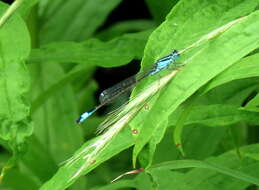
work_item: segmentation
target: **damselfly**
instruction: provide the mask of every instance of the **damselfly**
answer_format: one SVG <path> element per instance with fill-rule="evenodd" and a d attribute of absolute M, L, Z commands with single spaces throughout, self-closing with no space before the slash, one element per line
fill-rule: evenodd
<path fill-rule="evenodd" d="M 135 86 L 136 84 L 148 76 L 154 75 L 165 69 L 169 68 L 171 65 L 175 65 L 176 61 L 179 57 L 180 55 L 178 51 L 177 50 L 173 50 L 173 52 L 169 55 L 159 59 L 154 65 L 152 68 L 145 72 L 143 72 L 139 74 L 134 75 L 103 91 L 99 96 L 99 105 L 92 109 L 92 110 L 82 113 L 77 121 L 77 123 L 81 123 L 84 121 L 99 109 L 103 106 L 111 102 L 112 101 L 121 94 Z"/>

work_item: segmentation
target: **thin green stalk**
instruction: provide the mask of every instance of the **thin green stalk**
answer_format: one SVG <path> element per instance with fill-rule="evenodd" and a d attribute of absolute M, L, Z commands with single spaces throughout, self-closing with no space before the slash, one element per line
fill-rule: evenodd
<path fill-rule="evenodd" d="M 17 0 L 13 2 L 1 17 L 0 20 L 0 28 L 4 25 L 9 18 L 13 15 L 17 8 L 21 6 L 21 5 L 24 0 Z"/>

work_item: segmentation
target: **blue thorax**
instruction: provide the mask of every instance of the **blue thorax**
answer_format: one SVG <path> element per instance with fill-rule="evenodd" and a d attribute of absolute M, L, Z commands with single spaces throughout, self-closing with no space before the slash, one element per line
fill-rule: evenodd
<path fill-rule="evenodd" d="M 178 59 L 180 55 L 179 54 L 175 49 L 171 54 L 165 57 L 161 58 L 156 62 L 152 72 L 151 71 L 150 75 L 153 75 L 167 68 L 169 68 L 170 65 L 175 63 L 176 59 Z"/>

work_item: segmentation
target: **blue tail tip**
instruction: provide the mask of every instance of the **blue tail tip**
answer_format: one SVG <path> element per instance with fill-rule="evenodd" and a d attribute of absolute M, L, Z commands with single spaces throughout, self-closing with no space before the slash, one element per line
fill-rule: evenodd
<path fill-rule="evenodd" d="M 89 117 L 89 113 L 87 112 L 86 112 L 81 115 L 80 116 L 76 121 L 77 124 L 80 124 L 81 123 Z"/>
<path fill-rule="evenodd" d="M 79 124 L 86 120 L 91 114 L 88 113 L 90 112 L 86 112 L 81 115 L 80 116 L 76 121 L 77 124 Z"/>
<path fill-rule="evenodd" d="M 79 124 L 83 121 L 81 121 L 82 119 L 81 115 L 76 121 L 77 124 Z"/>
<path fill-rule="evenodd" d="M 79 124 L 86 120 L 86 119 L 94 113 L 97 109 L 96 108 L 88 112 L 85 112 L 82 114 L 80 116 L 76 121 L 77 124 Z"/>

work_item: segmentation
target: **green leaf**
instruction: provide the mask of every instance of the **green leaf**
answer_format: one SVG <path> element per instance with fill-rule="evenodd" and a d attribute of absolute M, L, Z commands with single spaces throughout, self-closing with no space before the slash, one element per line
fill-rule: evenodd
<path fill-rule="evenodd" d="M 144 168 L 150 166 L 152 164 L 154 155 L 156 148 L 157 143 L 156 145 L 156 143 L 151 141 L 147 144 L 146 145 L 141 152 L 138 158 L 140 165 L 141 168 Z"/>
<path fill-rule="evenodd" d="M 216 127 L 227 126 L 244 122 L 257 125 L 258 123 L 258 113 L 248 112 L 252 110 L 245 109 L 241 106 L 247 98 L 257 87 L 258 79 L 252 78 L 253 79 L 240 80 L 236 80 L 216 88 L 210 91 L 199 98 L 196 104 L 192 108 L 191 112 L 189 114 L 187 119 L 184 124 L 185 126 L 192 125 L 202 125 L 212 127 Z M 185 108 L 183 106 L 176 110 L 169 118 L 172 125 L 176 125 L 177 121 L 180 116 L 181 110 Z M 204 88 L 201 92 L 207 91 L 205 90 L 210 88 L 210 83 Z M 220 75 L 214 80 L 220 81 Z M 236 78 L 229 77 L 230 81 L 234 80 Z M 245 72 L 248 73 L 248 77 L 250 72 Z M 234 64 L 233 66 L 230 68 L 234 68 Z M 222 75 L 223 77 L 224 73 L 223 71 Z"/>
<path fill-rule="evenodd" d="M 38 189 L 38 185 L 31 176 L 25 174 L 20 172 L 20 171 L 16 169 L 12 169 L 11 171 L 7 173 L 4 179 L 3 185 L 9 188 L 23 190 L 29 189 L 32 190 L 36 190 Z"/>
<path fill-rule="evenodd" d="M 61 167 L 55 175 L 40 188 L 40 190 L 46 190 L 50 189 L 55 190 L 62 190 L 68 187 L 77 180 L 80 176 L 88 173 L 99 165 L 103 162 L 122 151 L 133 145 L 133 140 L 130 129 L 125 129 L 114 138 L 112 139 L 106 144 L 104 149 L 99 152 L 95 152 L 96 145 L 97 146 L 104 141 L 101 141 L 107 138 L 103 136 L 96 137 L 97 138 L 87 142 Z"/>
<path fill-rule="evenodd" d="M 133 178 L 135 179 L 127 180 L 121 180 L 108 184 L 105 185 L 100 187 L 93 188 L 90 190 L 112 190 L 116 189 L 129 188 L 144 189 L 151 189 L 152 187 L 152 183 L 150 181 L 150 177 L 144 173 L 141 173 L 135 177 Z"/>
<path fill-rule="evenodd" d="M 153 17 L 154 17 L 156 21 L 160 23 L 160 22 L 164 21 L 166 16 L 170 11 L 174 5 L 179 1 L 177 0 L 165 0 L 161 1 L 151 0 L 145 0 Z"/>
<path fill-rule="evenodd" d="M 53 155 L 51 155 L 50 149 L 47 149 L 46 145 L 42 145 L 35 135 L 31 135 L 33 136 L 28 139 L 28 147 L 25 155 L 21 158 L 20 165 L 26 167 L 27 171 L 29 171 L 30 175 L 32 176 L 39 181 L 45 181 L 47 180 L 57 171 L 58 167 L 53 157 Z M 37 189 L 39 188 L 40 184 L 37 184 L 38 188 Z M 25 170 L 20 170 L 23 171 Z"/>
<path fill-rule="evenodd" d="M 156 170 L 156 171 L 151 173 L 151 174 L 153 181 L 153 186 L 156 186 L 158 190 L 166 189 L 169 187 L 178 188 L 178 189 L 182 188 L 183 189 L 187 189 L 188 186 L 182 183 L 184 176 L 184 174 L 180 172 L 173 171 L 167 170 Z M 181 186 L 177 185 L 180 183 L 181 183 Z"/>
<path fill-rule="evenodd" d="M 29 56 L 30 48 L 30 38 L 26 26 L 23 21 L 19 16 L 14 14 L 8 20 L 1 28 L 0 33 L 0 87 L 1 91 L 0 96 L 0 138 L 8 142 L 9 145 L 13 152 L 13 157 L 3 169 L 3 172 L 8 168 L 13 166 L 20 155 L 19 155 L 24 147 L 22 145 L 24 142 L 26 137 L 30 136 L 32 132 L 32 125 L 29 118 L 29 105 L 26 99 L 30 84 L 29 75 L 27 68 L 25 64 L 25 60 Z M 6 6 L 2 3 L 0 3 L 0 10 L 1 16 L 6 10 Z M 3 173 L 1 175 L 3 178 Z"/>
<path fill-rule="evenodd" d="M 226 137 L 226 132 L 227 132 L 226 128 L 222 127 L 223 128 L 213 128 L 204 126 L 197 124 L 195 124 L 184 128 L 182 135 L 182 139 L 186 157 L 182 158 L 184 159 L 188 158 L 197 159 L 204 159 L 208 157 L 216 154 L 219 148 L 219 144 L 222 143 L 224 137 Z M 179 159 L 179 156 L 175 155 L 174 159 Z M 169 139 L 172 141 L 172 138 Z"/>
<path fill-rule="evenodd" d="M 203 91 L 203 93 L 207 93 L 210 90 L 216 87 L 235 80 L 253 77 L 258 77 L 259 75 L 258 67 L 259 67 L 258 61 L 259 59 L 259 53 L 252 55 L 244 58 L 234 64 L 216 77 L 209 83 L 206 86 Z"/>
<path fill-rule="evenodd" d="M 38 0 L 23 0 L 22 4 L 21 5 L 18 10 L 22 17 L 26 20 L 28 17 L 31 11 L 31 10 L 33 7 L 34 6 L 38 3 Z"/>
<path fill-rule="evenodd" d="M 69 72 L 60 78 L 58 79 L 45 89 L 43 89 L 43 91 L 35 99 L 32 104 L 32 109 L 31 107 L 32 113 L 33 113 L 52 96 L 57 92 L 63 90 L 64 86 L 65 85 L 69 84 L 72 80 L 79 76 L 80 76 L 84 75 L 85 79 L 88 79 L 90 77 L 90 73 L 93 69 L 90 65 L 90 67 L 87 65 L 79 65 L 75 67 Z"/>
<path fill-rule="evenodd" d="M 140 154 L 139 157 L 140 167 L 143 168 L 150 166 L 152 164 L 153 158 L 156 148 L 157 144 L 161 141 L 163 137 L 167 126 L 167 122 L 163 122 L 165 123 L 161 123 L 157 128 L 149 143 L 145 146 L 143 150 Z M 135 140 L 138 136 L 139 131 L 144 121 L 143 118 L 147 115 L 149 110 L 154 104 L 158 96 L 158 94 L 153 97 L 152 98 L 148 103 L 143 106 L 145 108 L 140 110 L 139 114 L 134 117 L 130 123 L 130 126 L 132 131 L 136 131 L 137 132 L 132 134 L 134 134 L 133 138 L 134 136 Z"/>
<path fill-rule="evenodd" d="M 210 122 L 199 122 L 197 123 L 212 126 L 224 126 L 235 123 L 243 119 L 247 120 L 254 115 L 253 121 L 257 117 L 255 114 L 251 114 L 244 112 L 238 111 L 238 108 L 234 108 L 231 112 L 226 106 L 221 104 L 222 105 L 209 106 L 205 106 L 190 108 L 193 114 L 185 117 L 192 117 L 188 120 L 192 120 L 196 117 L 201 118 L 211 119 Z M 223 84 L 236 80 L 246 78 L 259 76 L 258 67 L 259 53 L 251 56 L 246 57 L 237 62 L 220 74 L 208 84 L 207 83 L 206 87 L 198 93 L 203 94 L 216 87 Z M 186 121 L 182 121 L 181 125 L 176 123 L 176 127 L 174 132 L 174 136 L 175 144 L 182 145 L 181 138 L 182 128 Z M 188 108 L 184 108 L 184 112 L 187 112 Z M 180 146 L 180 150 L 183 154 L 182 146 Z M 178 122 L 183 119 L 178 118 Z M 239 101 L 242 98 L 238 97 Z M 172 117 L 176 118 L 174 115 Z M 221 92 L 222 94 L 222 89 Z"/>
<path fill-rule="evenodd" d="M 174 11 L 170 13 L 166 20 L 150 37 L 144 57 L 143 64 L 147 62 L 153 62 L 151 55 L 156 53 L 160 49 L 168 52 L 175 48 L 175 44 L 183 49 L 183 52 L 192 47 L 195 47 L 195 43 L 201 46 L 199 51 L 190 55 L 187 60 L 188 53 L 181 55 L 187 64 L 168 86 L 158 99 L 156 104 L 150 112 L 146 119 L 143 127 L 137 139 L 133 154 L 133 163 L 135 163 L 138 154 L 142 148 L 150 139 L 156 127 L 168 117 L 174 110 L 197 90 L 220 73 L 229 67 L 244 56 L 255 49 L 259 46 L 258 35 L 255 31 L 259 24 L 256 20 L 259 18 L 259 12 L 257 11 L 232 23 L 232 27 L 228 27 L 218 37 L 216 33 L 221 30 L 217 27 L 221 26 L 232 19 L 242 15 L 234 15 L 229 16 L 228 8 L 218 4 L 214 4 L 207 2 L 197 5 L 189 4 L 193 7 L 184 7 L 185 10 L 179 10 L 173 9 Z M 194 31 L 205 34 L 212 28 L 219 30 L 214 30 L 213 35 L 211 33 L 207 43 L 202 44 L 198 41 L 191 45 L 185 45 L 192 36 L 188 31 L 195 33 Z M 208 8 L 215 6 L 219 7 L 213 10 L 217 12 L 213 13 L 212 11 L 204 17 L 191 17 L 184 20 L 182 19 L 188 15 L 177 15 L 175 14 L 181 12 L 186 12 L 197 15 L 202 14 L 204 6 Z M 194 26 L 189 22 L 197 23 L 195 18 L 199 19 L 200 27 Z M 222 16 L 220 20 L 215 14 L 218 12 Z M 206 35 L 199 39 L 206 39 Z M 173 22 L 176 27 L 171 27 Z M 243 14 L 248 14 L 244 10 Z M 214 26 L 210 25 L 214 22 Z M 181 35 L 177 36 L 181 31 Z M 216 23 L 216 20 L 221 21 Z"/>
<path fill-rule="evenodd" d="M 156 26 L 154 22 L 150 20 L 139 19 L 137 20 L 128 20 L 116 23 L 110 27 L 104 30 L 97 34 L 96 35 L 95 37 L 99 38 L 97 39 L 108 40 L 114 38 L 125 33 L 131 32 L 138 32 L 152 29 Z"/>
<path fill-rule="evenodd" d="M 259 94 L 258 94 L 250 100 L 245 106 L 244 109 L 248 111 L 257 112 L 259 112 Z"/>
<path fill-rule="evenodd" d="M 199 168 L 210 169 L 223 174 L 228 175 L 232 177 L 236 178 L 240 180 L 254 184 L 259 185 L 259 181 L 257 178 L 253 177 L 241 172 L 237 171 L 209 162 L 200 161 L 194 160 L 180 160 L 176 161 L 170 161 L 165 163 L 159 164 L 147 170 L 148 172 L 152 172 L 152 170 L 170 170 L 174 169 L 193 168 Z"/>
<path fill-rule="evenodd" d="M 173 160 L 182 158 L 184 159 L 188 158 L 197 159 L 203 159 L 214 154 L 217 150 L 219 145 L 226 134 L 225 128 L 213 128 L 200 125 L 196 124 L 197 125 L 190 125 L 184 128 L 182 135 L 182 139 L 185 152 L 185 157 L 183 157 L 179 150 L 178 146 L 174 145 L 174 141 L 172 139 L 172 133 L 173 129 L 168 131 L 162 142 L 158 146 L 155 157 L 155 163 L 159 163 L 163 161 Z M 162 153 L 166 152 L 167 154 Z"/>
<path fill-rule="evenodd" d="M 38 110 L 33 113 L 32 118 L 35 124 L 35 139 L 30 143 L 34 143 L 36 147 L 30 146 L 33 147 L 29 150 L 28 155 L 24 158 L 23 163 L 38 177 L 40 181 L 47 181 L 56 171 L 58 165 L 69 157 L 79 148 L 83 141 L 83 136 L 81 128 L 76 127 L 75 119 L 78 116 L 74 92 L 69 84 L 64 84 L 63 87 L 53 93 L 52 97 L 47 100 Z M 42 64 L 36 64 L 30 65 L 33 81 L 33 87 L 31 94 L 33 97 L 37 97 L 43 91 L 64 77 L 64 72 L 59 64 L 46 63 Z M 81 187 L 85 188 L 85 183 L 80 179 L 74 188 Z M 41 165 L 44 169 L 39 168 L 39 163 L 35 163 L 34 161 L 40 162 Z M 49 156 L 42 156 L 40 159 L 40 154 L 46 154 Z M 38 146 L 40 150 L 36 150 Z M 29 160 L 33 158 L 33 162 Z"/>
<path fill-rule="evenodd" d="M 153 166 L 147 170 L 149 172 L 157 178 L 160 178 L 156 174 L 159 170 L 159 172 L 177 169 L 188 168 L 195 168 L 183 173 L 185 174 L 176 181 L 171 181 L 170 186 L 181 189 L 190 189 L 190 190 L 199 188 L 200 189 L 227 189 L 244 189 L 251 184 L 258 184 L 258 174 L 257 169 L 259 166 L 259 162 L 255 159 L 251 159 L 250 155 L 254 154 L 258 154 L 258 144 L 242 147 L 241 150 L 242 154 L 246 156 L 241 161 L 234 151 L 228 152 L 216 157 L 210 158 L 205 161 L 189 160 L 178 160 L 166 162 Z"/>
<path fill-rule="evenodd" d="M 120 0 L 111 0 L 107 1 L 103 0 L 77 0 L 65 2 L 61 0 L 54 1 L 50 0 L 49 1 L 41 3 L 40 7 L 44 13 L 40 18 L 46 22 L 42 23 L 41 33 L 40 34 L 43 45 L 44 44 L 55 41 L 74 40 L 80 41 L 89 38 L 103 23 L 112 10 L 122 1 Z"/>
<path fill-rule="evenodd" d="M 193 106 L 190 114 L 186 120 L 185 121 L 184 125 L 201 124 L 206 126 L 215 127 L 226 126 L 237 123 L 243 121 L 245 121 L 253 124 L 257 124 L 259 123 L 258 114 L 241 109 L 238 106 L 219 104 L 211 105 L 201 105 Z M 171 124 L 174 125 L 176 124 L 178 116 L 176 114 L 174 118 L 173 116 L 170 121 Z"/>
<path fill-rule="evenodd" d="M 15 14 L 18 8 L 22 5 L 23 1 L 24 0 L 18 0 L 14 1 L 4 12 L 3 10 L 1 11 L 0 24 L 0 28 L 2 28 L 2 27 L 7 21 L 9 19 Z"/>
<path fill-rule="evenodd" d="M 52 62 L 68 62 L 81 63 L 81 65 L 76 66 L 71 70 L 64 76 L 58 80 L 47 89 L 38 96 L 34 101 L 32 107 L 33 112 L 39 108 L 44 102 L 56 92 L 61 90 L 65 84 L 67 84 L 77 77 L 84 75 L 86 80 L 90 76 L 95 66 L 102 66 L 109 67 L 118 66 L 126 64 L 135 58 L 140 59 L 142 55 L 145 44 L 150 33 L 150 31 L 143 32 L 124 35 L 108 42 L 101 42 L 97 40 L 90 40 L 82 43 L 64 42 L 55 43 L 44 46 L 41 48 L 32 50 L 29 62 L 31 63 Z"/>
<path fill-rule="evenodd" d="M 183 144 L 182 142 L 181 135 L 183 130 L 184 124 L 193 108 L 193 106 L 199 95 L 197 92 L 196 94 L 191 97 L 183 106 L 184 106 L 182 110 L 181 111 L 180 115 L 177 120 L 176 125 L 174 129 L 173 135 L 175 144 L 178 148 L 182 155 L 182 156 L 186 156 L 185 155 L 183 148 Z"/>
<path fill-rule="evenodd" d="M 94 188 L 90 189 L 93 190 L 114 190 L 124 188 L 136 188 L 136 185 L 134 181 L 130 180 L 123 180 L 119 181 L 115 183 L 108 184 L 102 187 Z"/>
<path fill-rule="evenodd" d="M 154 157 L 155 152 L 157 147 L 157 144 L 159 144 L 164 136 L 166 131 L 167 125 L 167 123 L 165 122 L 163 123 L 161 123 L 157 128 L 149 143 L 144 147 L 147 149 L 143 149 L 143 150 L 140 154 L 138 158 L 139 158 L 139 160 L 141 168 L 145 168 L 150 166 L 152 164 Z"/>
<path fill-rule="evenodd" d="M 247 15 L 255 9 L 256 3 L 249 1 L 245 1 L 246 7 L 243 2 L 233 1 L 227 3 L 221 2 L 202 1 L 194 0 L 192 1 L 182 1 L 177 5 L 164 23 L 150 37 L 145 54 L 143 62 L 143 68 L 154 63 L 159 58 L 168 54 L 175 48 L 180 50 L 182 57 L 182 61 L 187 64 L 177 75 L 164 91 L 161 88 L 161 94 L 152 106 L 151 110 L 144 113 L 140 112 L 139 117 L 144 116 L 138 127 L 132 123 L 130 131 L 127 127 L 121 131 L 119 130 L 119 122 L 114 125 L 101 135 L 91 140 L 81 147 L 58 171 L 54 176 L 41 187 L 41 189 L 66 189 L 83 175 L 88 173 L 94 169 L 103 162 L 119 152 L 126 149 L 136 143 L 137 154 L 145 144 L 152 140 L 152 146 L 147 157 L 144 164 L 148 166 L 151 162 L 157 143 L 161 141 L 167 126 L 172 124 L 167 121 L 170 115 L 174 116 L 175 110 L 188 98 L 204 85 L 217 76 L 243 57 L 248 54 L 258 46 L 258 32 L 256 32 L 258 15 L 258 12 L 236 20 L 234 19 Z M 51 61 L 83 63 L 90 63 L 91 66 L 100 65 L 110 67 L 126 63 L 135 57 L 136 53 L 131 53 L 140 47 L 135 38 L 131 43 L 136 45 L 128 51 L 131 56 L 119 57 L 129 49 L 120 47 L 120 42 L 118 46 L 107 46 L 111 42 L 104 43 L 94 40 L 83 43 L 85 46 L 77 49 L 77 43 L 68 44 L 71 48 L 60 53 L 55 52 L 57 47 L 39 54 L 36 53 L 33 62 L 41 62 L 30 66 L 40 65 L 38 72 L 35 72 L 35 81 L 43 70 L 43 74 L 42 81 L 35 84 L 42 85 L 41 88 L 34 97 L 39 97 L 39 94 L 58 83 L 58 81 L 64 77 L 60 67 L 50 65 Z M 45 134 L 53 134 L 56 139 L 57 132 L 49 128 L 48 131 L 44 131 L 44 127 L 69 126 L 74 126 L 70 123 L 72 118 L 67 113 L 70 111 L 74 114 L 73 103 L 76 102 L 74 97 L 70 90 L 62 90 L 62 84 L 58 88 L 61 93 L 56 95 L 53 89 L 53 98 L 49 99 L 38 111 L 45 112 L 37 117 L 34 116 L 34 120 L 40 123 L 40 128 Z M 59 100 L 59 98 L 70 92 L 70 96 L 60 101 L 61 106 L 55 106 Z M 219 142 L 221 135 L 213 143 L 213 151 L 209 151 L 208 155 L 214 153 L 216 146 L 216 142 Z M 199 46 L 193 46 L 199 39 L 207 37 L 203 44 L 198 43 Z M 38 131 L 37 133 L 42 142 L 47 142 L 42 133 Z M 231 27 L 226 27 L 221 30 L 216 30 L 228 22 L 231 22 Z M 56 161 L 61 159 L 53 153 L 55 149 L 51 145 L 49 146 Z M 83 53 L 86 46 L 90 48 L 85 51 L 92 53 L 86 58 Z M 93 49 L 97 47 L 106 47 L 94 54 Z M 133 129 L 140 129 L 140 135 L 133 135 Z M 119 121 L 127 121 L 128 114 L 123 117 Z M 217 33 L 212 37 L 205 36 L 211 32 Z M 202 143 L 203 137 L 197 137 L 200 143 Z M 110 51 L 113 53 L 118 56 L 110 57 Z M 60 77 L 54 78 L 54 71 Z M 63 129 L 71 134 L 72 130 Z M 45 60 L 50 61 L 45 67 Z M 59 139 L 64 143 L 64 139 L 57 137 Z M 79 52 L 78 60 L 75 55 Z M 63 154 L 61 150 L 57 152 L 59 154 Z M 142 52 L 138 54 L 141 59 Z M 64 113 L 63 109 L 69 110 Z M 240 108 L 236 105 L 234 109 Z M 63 114 L 56 114 L 61 111 Z M 64 47 L 67 45 L 62 42 Z M 66 86 L 64 89 L 71 88 Z M 57 127 L 60 132 L 62 129 Z M 75 57 L 69 57 L 69 54 Z M 53 69 L 53 73 L 49 72 Z M 125 113 L 129 113 L 125 109 Z M 51 55 L 52 52 L 56 53 Z M 54 57 L 59 54 L 60 56 Z"/>
<path fill-rule="evenodd" d="M 64 62 L 83 63 L 89 65 L 98 66 L 109 67 L 120 66 L 125 64 L 129 62 L 134 58 L 139 59 L 143 56 L 143 50 L 146 43 L 148 37 L 151 31 L 149 30 L 143 32 L 128 34 L 121 36 L 107 42 L 102 42 L 96 39 L 89 40 L 81 43 L 71 42 L 61 42 L 53 43 L 43 46 L 39 49 L 33 49 L 31 53 L 29 63 L 47 62 Z"/>
<path fill-rule="evenodd" d="M 16 15 L 14 15 L 3 27 L 0 32 L 0 45 L 1 57 L 0 61 L 1 65 L 1 87 L 2 91 L 0 100 L 1 110 L 0 110 L 2 130 L 1 135 L 6 140 L 14 137 L 15 131 L 19 129 L 19 125 L 21 127 L 20 130 L 24 129 L 25 130 L 28 123 L 29 108 L 25 98 L 29 88 L 29 74 L 27 69 L 24 63 L 25 59 L 28 57 L 30 49 L 30 41 L 27 29 L 21 18 Z M 1 12 L 5 11 L 3 4 L 1 4 Z M 20 38 L 13 38 L 19 34 Z M 10 131 L 8 133 L 8 127 Z"/>
<path fill-rule="evenodd" d="M 252 78 L 248 78 L 239 80 L 235 80 L 231 82 L 225 84 L 212 89 L 205 94 L 199 97 L 198 103 L 201 105 L 224 104 L 239 106 L 243 105 L 244 101 L 246 101 L 249 96 L 256 90 L 259 79 L 259 77 L 256 77 Z M 202 90 L 205 89 L 204 87 Z"/>
<path fill-rule="evenodd" d="M 32 7 L 39 1 L 37 0 L 15 0 L 4 13 L 5 14 L 1 15 L 0 22 L 0 27 L 14 14 L 18 11 L 23 18 L 26 19 L 30 12 Z"/>
<path fill-rule="evenodd" d="M 258 107 L 259 103 L 259 95 L 257 94 L 254 98 L 247 103 L 245 107 Z"/>
<path fill-rule="evenodd" d="M 51 98 L 44 102 L 44 104 L 38 110 L 33 113 L 32 118 L 35 124 L 35 135 L 40 144 L 44 145 L 44 148 L 49 151 L 51 155 L 57 164 L 62 161 L 66 159 L 78 148 L 79 148 L 83 141 L 81 128 L 76 127 L 75 119 L 78 115 L 76 107 L 76 98 L 71 86 L 67 84 L 62 88 L 55 92 Z M 64 77 L 64 72 L 60 65 L 56 64 L 48 63 L 31 65 L 30 69 L 32 74 L 33 87 L 31 94 L 33 97 L 37 97 L 39 93 L 40 94 L 46 89 Z"/>

